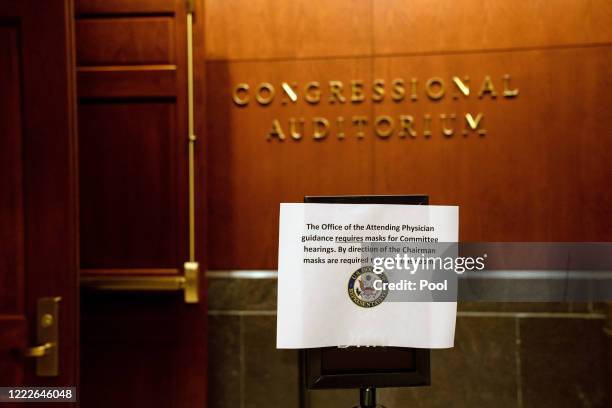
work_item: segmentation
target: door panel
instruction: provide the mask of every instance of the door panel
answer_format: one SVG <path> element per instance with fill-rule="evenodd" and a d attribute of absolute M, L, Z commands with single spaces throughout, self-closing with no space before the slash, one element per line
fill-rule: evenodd
<path fill-rule="evenodd" d="M 129 65 L 144 64 L 169 64 L 174 62 L 174 17 L 153 17 L 131 18 L 121 18 L 81 19 L 76 23 L 77 49 L 77 62 L 79 66 Z"/>
<path fill-rule="evenodd" d="M 14 24 L 2 24 L 0 28 L 0 87 L 2 94 L 0 101 L 0 171 L 0 210 L 1 218 L 0 233 L 0 306 L 0 384 L 21 383 L 23 376 L 22 363 L 12 355 L 12 349 L 25 347 L 25 320 L 23 278 L 24 271 L 23 254 L 23 227 L 22 188 L 21 113 L 19 108 L 21 104 L 19 66 L 19 38 L 18 27 Z"/>
<path fill-rule="evenodd" d="M 135 279 L 140 282 L 181 278 L 185 262 L 189 260 L 187 93 L 187 13 L 185 1 L 77 0 L 76 25 L 79 135 L 81 248 L 81 271 L 84 287 L 82 294 L 82 401 L 86 407 L 203 407 L 206 403 L 206 302 L 201 295 L 200 303 L 187 305 L 181 292 L 156 293 L 135 290 L 125 293 L 102 291 L 90 282 L 128 281 Z M 198 194 L 195 234 L 202 238 L 203 221 L 200 217 L 202 195 Z M 204 263 L 204 245 L 196 241 L 195 260 Z M 195 32 L 201 31 L 201 2 L 197 1 Z"/>
<path fill-rule="evenodd" d="M 175 0 L 132 0 L 128 1 L 124 0 L 78 0 L 75 6 L 77 15 L 81 16 L 95 14 L 128 13 L 173 13 L 175 9 Z"/>
<path fill-rule="evenodd" d="M 187 215 L 186 62 L 185 1 L 176 0 L 171 10 L 149 12 L 146 7 L 137 12 L 129 0 L 110 2 L 102 10 L 97 2 L 77 0 L 77 10 L 89 10 L 86 15 L 77 14 L 76 23 L 78 94 L 81 225 L 81 269 L 89 275 L 178 274 L 187 258 Z"/>
<path fill-rule="evenodd" d="M 179 257 L 182 241 L 177 221 L 180 214 L 178 210 L 177 169 L 178 146 L 175 127 L 175 104 L 170 102 L 137 102 L 115 101 L 106 103 L 101 101 L 93 103 L 81 102 L 79 110 L 81 193 L 81 217 L 84 227 L 81 232 L 81 264 L 83 268 L 105 269 L 120 268 L 177 268 L 185 260 Z"/>
<path fill-rule="evenodd" d="M 6 385 L 49 386 L 76 386 L 78 382 L 78 314 L 77 227 L 74 68 L 72 41 L 71 2 L 62 0 L 40 2 L 32 0 L 0 2 L 0 137 L 0 384 Z M 59 376 L 39 377 L 35 372 L 35 360 L 22 358 L 25 347 L 36 345 L 36 306 L 40 297 L 61 297 L 59 313 Z"/>
<path fill-rule="evenodd" d="M 3 219 L 0 229 L 3 244 L 0 248 L 0 263 L 9 272 L 0 276 L 0 312 L 17 314 L 23 311 L 23 302 L 21 298 L 23 279 L 23 231 L 22 190 L 21 113 L 19 107 L 21 103 L 19 69 L 18 28 L 14 25 L 2 25 L 0 29 L 0 83 L 2 94 L 0 101 L 0 132 L 3 136 L 0 141 L 0 202 Z"/>

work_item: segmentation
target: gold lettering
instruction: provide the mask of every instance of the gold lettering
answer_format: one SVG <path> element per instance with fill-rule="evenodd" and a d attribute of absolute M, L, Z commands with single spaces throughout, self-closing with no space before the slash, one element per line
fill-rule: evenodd
<path fill-rule="evenodd" d="M 426 83 L 426 92 L 428 97 L 433 100 L 439 100 L 444 96 L 445 92 L 445 87 L 443 79 L 438 77 L 434 77 L 429 79 Z M 435 90 L 437 87 L 437 91 Z"/>
<path fill-rule="evenodd" d="M 519 93 L 519 92 L 518 88 L 514 89 L 510 89 L 510 83 L 511 77 L 507 74 L 503 76 L 503 81 L 504 87 L 503 96 L 507 98 L 511 98 L 516 97 Z"/>
<path fill-rule="evenodd" d="M 304 132 L 304 118 L 300 118 L 297 122 L 294 118 L 290 118 L 290 133 L 291 137 L 295 140 L 299 140 L 301 139 Z M 300 130 L 296 130 L 296 122 L 299 124 Z"/>
<path fill-rule="evenodd" d="M 367 116 L 359 115 L 357 116 L 353 116 L 352 118 L 352 122 L 356 127 L 357 125 L 357 135 L 356 133 L 357 138 L 361 139 L 364 137 L 364 133 L 363 129 L 367 124 Z"/>
<path fill-rule="evenodd" d="M 404 80 L 400 78 L 393 80 L 392 97 L 393 101 L 399 102 L 403 100 L 405 95 Z"/>
<path fill-rule="evenodd" d="M 351 83 L 351 102 L 362 102 L 365 98 L 363 90 L 364 84 L 362 80 L 352 80 Z"/>
<path fill-rule="evenodd" d="M 384 98 L 384 82 L 386 82 L 382 79 L 375 79 L 373 85 L 373 91 L 372 100 L 376 102 L 381 102 Z"/>
<path fill-rule="evenodd" d="M 272 84 L 266 82 L 259 84 L 256 94 L 256 100 L 262 105 L 267 105 L 271 103 L 273 99 L 275 94 L 275 90 Z M 264 92 L 267 93 L 267 96 L 262 96 L 262 91 L 266 91 Z"/>
<path fill-rule="evenodd" d="M 386 115 L 380 115 L 375 120 L 375 132 L 379 137 L 384 138 L 388 138 L 393 132 L 393 120 L 390 116 Z"/>
<path fill-rule="evenodd" d="M 248 92 L 249 88 L 249 85 L 245 83 L 238 83 L 234 89 L 233 96 L 233 100 L 236 105 L 240 106 L 244 106 L 248 104 L 249 100 Z M 240 96 L 241 93 L 245 94 L 243 95 L 245 96 Z"/>
<path fill-rule="evenodd" d="M 309 82 L 305 87 L 305 99 L 308 103 L 312 104 L 316 104 L 319 103 L 321 95 L 320 87 L 320 83 L 315 81 L 311 82 Z"/>
<path fill-rule="evenodd" d="M 313 138 L 316 140 L 320 140 L 324 139 L 327 135 L 329 130 L 329 122 L 326 118 L 320 117 L 313 117 L 313 129 L 314 127 Z"/>
<path fill-rule="evenodd" d="M 345 138 L 344 127 L 344 119 L 342 116 L 338 116 L 340 117 L 337 117 L 337 127 L 338 131 L 337 135 L 338 139 L 343 139 Z"/>
<path fill-rule="evenodd" d="M 290 85 L 286 82 L 282 82 L 282 86 L 281 86 L 286 96 L 288 96 L 290 100 L 294 103 L 296 102 L 298 98 L 297 94 L 291 85 Z M 284 97 L 282 103 L 286 105 L 286 100 Z"/>
<path fill-rule="evenodd" d="M 346 99 L 342 93 L 343 89 L 343 84 L 341 81 L 334 80 L 330 81 L 329 80 L 330 93 L 329 102 L 332 103 L 337 100 L 340 103 L 344 103 Z"/>
<path fill-rule="evenodd" d="M 279 141 L 284 141 L 285 139 L 285 135 L 283 131 L 279 121 L 276 119 L 274 119 L 272 124 L 272 128 L 270 132 L 268 133 L 267 138 L 268 141 L 275 137 L 279 139 Z"/>
<path fill-rule="evenodd" d="M 466 113 L 468 114 L 465 114 L 466 123 L 466 127 L 463 131 L 463 135 L 467 135 L 468 134 L 468 130 L 473 130 L 471 131 L 477 130 L 478 134 L 482 136 L 486 134 L 486 130 L 482 129 L 479 129 L 483 115 L 482 113 L 478 113 L 476 117 L 474 118 L 470 113 Z"/>
<path fill-rule="evenodd" d="M 495 99 L 497 95 L 492 81 L 490 76 L 485 76 L 481 89 L 479 93 L 479 98 L 481 98 L 486 94 L 490 94 L 491 98 Z"/>
<path fill-rule="evenodd" d="M 469 83 L 469 77 L 464 77 L 464 79 L 463 80 L 457 76 L 453 76 L 452 79 L 454 83 L 460 92 L 465 96 L 469 96 L 470 92 Z M 459 96 L 455 93 L 454 97 L 455 99 Z"/>
<path fill-rule="evenodd" d="M 456 117 L 456 115 L 454 114 L 440 114 L 440 119 L 442 128 L 442 132 L 445 136 L 449 137 L 453 135 L 454 133 L 454 127 L 449 127 L 449 122 L 453 124 Z"/>
<path fill-rule="evenodd" d="M 425 114 L 423 118 L 423 126 L 424 128 L 423 133 L 424 137 L 428 138 L 432 135 L 431 128 L 431 123 L 432 119 L 430 115 L 429 114 Z"/>
<path fill-rule="evenodd" d="M 409 135 L 413 138 L 417 137 L 417 132 L 413 129 L 414 118 L 410 115 L 401 115 L 399 119 L 400 119 L 400 123 L 401 129 L 399 132 L 399 137 L 404 138 Z"/>
<path fill-rule="evenodd" d="M 418 80 L 417 78 L 412 78 L 411 81 L 411 100 L 414 101 L 418 100 L 417 88 Z"/>

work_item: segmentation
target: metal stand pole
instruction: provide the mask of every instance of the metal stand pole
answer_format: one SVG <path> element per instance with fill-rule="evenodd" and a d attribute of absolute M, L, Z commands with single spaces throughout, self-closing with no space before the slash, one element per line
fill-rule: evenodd
<path fill-rule="evenodd" d="M 360 387 L 360 405 L 354 408 L 385 408 L 382 406 L 377 404 L 376 397 L 376 388 L 372 386 Z"/>

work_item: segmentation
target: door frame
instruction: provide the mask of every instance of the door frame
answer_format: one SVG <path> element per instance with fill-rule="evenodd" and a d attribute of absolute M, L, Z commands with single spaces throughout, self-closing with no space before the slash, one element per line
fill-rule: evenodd
<path fill-rule="evenodd" d="M 21 95 L 22 194 L 23 200 L 23 257 L 25 314 L 27 321 L 27 346 L 37 346 L 36 334 L 37 330 L 36 313 L 38 299 L 44 297 L 61 297 L 59 312 L 59 375 L 55 377 L 36 377 L 34 359 L 24 360 L 24 386 L 78 386 L 79 356 L 78 223 L 78 203 L 75 74 L 73 28 L 73 0 L 5 0 L 0 6 L 0 20 L 15 24 L 19 31 Z"/>

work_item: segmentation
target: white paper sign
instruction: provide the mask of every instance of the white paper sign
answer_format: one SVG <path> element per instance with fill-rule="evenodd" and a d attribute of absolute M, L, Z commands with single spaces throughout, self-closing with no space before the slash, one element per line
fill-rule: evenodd
<path fill-rule="evenodd" d="M 453 348 L 456 312 L 456 302 L 372 302 L 367 307 L 360 306 L 351 299 L 347 285 L 361 265 L 358 253 L 349 253 L 347 248 L 357 248 L 349 243 L 365 239 L 429 240 L 443 242 L 458 242 L 458 206 L 345 204 L 290 204 L 281 204 L 280 214 L 278 279 L 277 348 L 310 348 L 336 346 L 387 346 L 425 348 Z"/>

